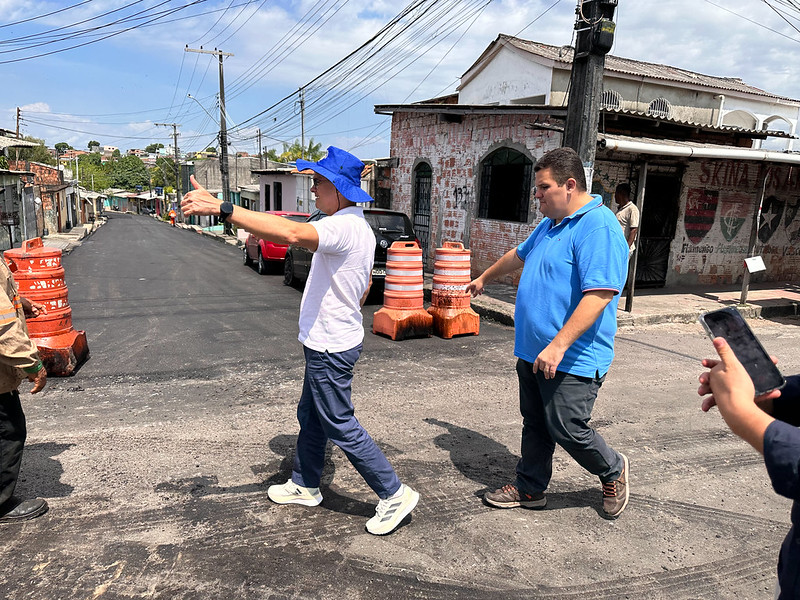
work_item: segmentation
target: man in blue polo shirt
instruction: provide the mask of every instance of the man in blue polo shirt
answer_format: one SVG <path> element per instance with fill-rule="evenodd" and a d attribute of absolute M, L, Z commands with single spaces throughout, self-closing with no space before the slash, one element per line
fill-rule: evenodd
<path fill-rule="evenodd" d="M 510 251 L 466 287 L 474 297 L 482 293 L 486 283 L 522 268 L 515 309 L 515 350 L 523 421 L 521 456 L 516 469 L 516 482 L 484 495 L 488 505 L 501 508 L 543 508 L 546 504 L 545 491 L 550 482 L 555 444 L 559 444 L 584 468 L 601 479 L 603 494 L 603 515 L 615 520 L 627 506 L 629 495 L 629 466 L 627 457 L 609 447 L 601 436 L 588 425 L 596 396 L 613 359 L 617 304 L 627 273 L 628 247 L 613 211 L 604 206 L 600 197 L 588 194 L 582 162 L 575 151 L 566 147 L 547 152 L 535 165 L 536 197 L 544 218 L 525 242 Z"/>

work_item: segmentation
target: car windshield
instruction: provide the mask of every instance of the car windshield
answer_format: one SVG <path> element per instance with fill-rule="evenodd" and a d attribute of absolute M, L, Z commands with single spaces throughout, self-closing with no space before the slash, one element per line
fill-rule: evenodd
<path fill-rule="evenodd" d="M 408 219 L 404 214 L 390 213 L 365 213 L 365 218 L 371 225 L 375 229 L 381 232 L 390 233 L 405 233 L 410 232 L 410 227 L 407 223 Z"/>
<path fill-rule="evenodd" d="M 303 215 L 284 215 L 284 217 L 292 221 L 299 222 L 305 222 L 308 218 L 307 216 Z"/>

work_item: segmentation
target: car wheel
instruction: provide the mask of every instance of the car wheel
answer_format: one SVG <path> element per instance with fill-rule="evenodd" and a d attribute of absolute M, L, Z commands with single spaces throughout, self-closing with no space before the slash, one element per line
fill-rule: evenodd
<path fill-rule="evenodd" d="M 253 262 L 250 258 L 248 254 L 246 246 L 243 249 L 243 264 L 246 266 L 251 266 Z"/>
<path fill-rule="evenodd" d="M 259 251 L 257 270 L 260 275 L 268 274 L 269 268 L 268 263 L 264 260 L 263 256 Z"/>
<path fill-rule="evenodd" d="M 283 283 L 288 286 L 292 286 L 296 283 L 297 279 L 295 276 L 294 271 L 293 258 L 292 260 L 291 254 L 287 253 L 285 257 L 284 264 L 284 276 Z"/>

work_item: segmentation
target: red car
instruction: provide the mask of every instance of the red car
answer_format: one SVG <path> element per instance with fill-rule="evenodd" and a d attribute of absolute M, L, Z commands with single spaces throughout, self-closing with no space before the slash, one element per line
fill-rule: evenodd
<path fill-rule="evenodd" d="M 265 274 L 271 270 L 277 270 L 278 266 L 283 262 L 287 249 L 287 245 L 277 244 L 259 239 L 251 233 L 247 238 L 243 250 L 243 261 L 245 265 L 249 266 L 256 262 L 258 274 Z M 305 222 L 309 215 L 309 213 L 285 211 L 265 211 L 269 214 L 280 216 L 299 222 Z"/>

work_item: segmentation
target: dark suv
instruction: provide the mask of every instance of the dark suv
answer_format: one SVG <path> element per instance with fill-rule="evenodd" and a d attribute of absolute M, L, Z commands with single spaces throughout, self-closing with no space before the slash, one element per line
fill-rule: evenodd
<path fill-rule="evenodd" d="M 409 216 L 402 212 L 382 209 L 364 208 L 364 215 L 366 220 L 370 225 L 376 237 L 376 247 L 372 274 L 373 282 L 372 290 L 378 289 L 382 290 L 385 282 L 387 250 L 394 241 L 417 241 Z M 288 249 L 284 261 L 284 285 L 291 285 L 304 283 L 308 276 L 313 253 L 306 249 L 292 244 Z M 311 222 L 316 221 L 327 216 L 322 211 L 316 210 L 305 222 Z"/>

